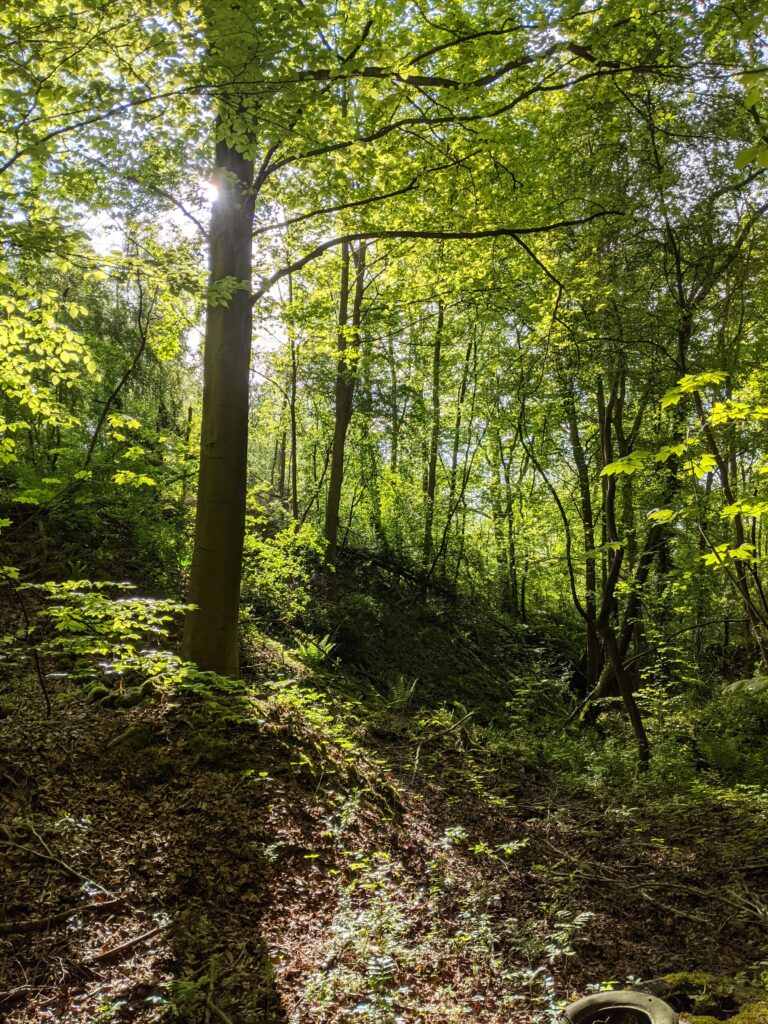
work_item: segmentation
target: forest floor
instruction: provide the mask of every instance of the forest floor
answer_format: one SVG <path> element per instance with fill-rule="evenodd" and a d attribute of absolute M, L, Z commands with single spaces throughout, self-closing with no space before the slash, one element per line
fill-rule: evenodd
<path fill-rule="evenodd" d="M 600 985 L 631 983 L 675 972 L 703 971 L 743 979 L 765 970 L 768 917 L 768 824 L 745 798 L 674 800 L 660 808 L 611 802 L 588 791 L 563 793 L 544 770 L 526 778 L 500 755 L 490 756 L 456 717 L 443 727 L 416 722 L 391 702 L 371 716 L 369 706 L 323 692 L 318 678 L 274 645 L 264 650 L 258 681 L 225 693 L 203 684 L 119 710 L 74 694 L 56 701 L 49 719 L 38 696 L 25 686 L 0 726 L 0 1020 L 12 1024 L 35 1022 L 172 1021 L 250 1024 L 355 1021 L 392 1024 L 539 1022 L 553 1019 L 558 1006 Z"/>

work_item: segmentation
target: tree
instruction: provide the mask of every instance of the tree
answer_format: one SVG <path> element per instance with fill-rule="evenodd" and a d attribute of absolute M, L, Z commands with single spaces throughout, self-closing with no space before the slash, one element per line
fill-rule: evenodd
<path fill-rule="evenodd" d="M 326 15 L 321 5 L 277 10 L 255 2 L 234 12 L 208 8 L 206 31 L 217 72 L 223 73 L 218 134 L 226 138 L 226 151 L 217 148 L 220 169 L 247 184 L 248 201 L 231 206 L 240 222 L 235 232 L 240 245 L 251 229 L 251 199 L 266 204 L 283 189 L 295 195 L 300 169 L 315 166 L 311 161 L 330 157 L 338 179 L 354 189 L 367 170 L 377 188 L 359 200 L 351 190 L 325 207 L 316 205 L 316 180 L 307 210 L 289 221 L 318 222 L 344 212 L 357 219 L 372 211 L 376 221 L 315 245 L 306 255 L 267 276 L 252 296 L 255 303 L 281 278 L 297 272 L 331 248 L 379 238 L 449 239 L 509 237 L 531 252 L 522 236 L 592 219 L 600 210 L 546 224 L 473 228 L 459 224 L 454 231 L 431 226 L 434 217 L 423 207 L 420 185 L 442 171 L 461 174 L 467 164 L 478 163 L 478 172 L 488 174 L 490 152 L 485 146 L 465 156 L 454 152 L 466 125 L 486 122 L 499 126 L 520 103 L 591 79 L 623 73 L 628 65 L 595 55 L 588 45 L 571 41 L 546 42 L 546 31 L 528 36 L 506 16 L 487 29 L 488 20 L 443 40 L 430 22 L 410 8 L 381 10 L 361 24 L 346 9 L 335 17 L 339 38 L 328 42 L 323 33 Z M 209 488 L 210 474 L 203 456 L 191 597 L 202 604 L 187 617 L 184 651 L 204 666 L 232 673 L 236 623 L 234 613 L 242 545 L 246 387 L 241 384 L 234 397 L 237 409 L 225 447 L 236 454 L 235 483 Z M 230 377 L 215 370 L 210 355 L 202 443 L 211 444 L 213 412 L 230 400 L 218 391 Z M 342 400 L 333 465 L 329 525 L 331 534 L 340 475 L 346 402 Z M 218 532 L 216 588 L 204 587 L 204 567 L 213 534 Z M 404 205 L 387 227 L 388 200 L 414 194 L 415 211 Z M 245 347 L 244 318 L 233 313 L 243 296 L 233 297 L 232 325 L 242 337 L 232 343 L 239 353 Z M 347 125 L 348 90 L 354 85 L 360 122 Z M 227 529 L 215 530 L 217 508 L 232 509 Z M 212 281 L 225 281 L 227 268 L 211 258 Z M 458 56 L 470 73 L 458 77 L 450 73 Z M 420 214 L 425 227 L 404 227 L 412 213 Z M 405 180 L 402 157 L 406 152 L 415 171 Z M 459 210 L 459 220 L 475 220 L 477 211 Z M 239 268 L 238 289 L 250 278 L 245 266 Z M 276 44 L 278 25 L 281 36 L 293 44 L 290 50 Z M 209 304 L 209 319 L 230 318 Z M 434 158 L 433 132 L 445 134 Z M 425 89 L 429 97 L 425 111 L 420 104 Z M 234 489 L 242 495 L 235 508 Z"/>

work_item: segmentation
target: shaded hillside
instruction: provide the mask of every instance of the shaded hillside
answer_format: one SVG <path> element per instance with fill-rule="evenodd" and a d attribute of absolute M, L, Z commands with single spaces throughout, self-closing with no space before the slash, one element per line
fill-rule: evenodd
<path fill-rule="evenodd" d="M 766 936 L 768 809 L 757 791 L 702 784 L 687 789 L 673 752 L 640 787 L 631 783 L 631 761 L 581 740 L 581 770 L 571 749 L 568 780 L 534 721 L 485 728 L 451 710 L 412 710 L 407 700 L 376 698 L 366 684 L 356 700 L 356 678 L 319 667 L 311 672 L 282 647 L 261 639 L 250 650 L 259 675 L 246 685 L 203 680 L 121 711 L 71 695 L 57 699 L 52 719 L 44 719 L 38 698 L 17 689 L 18 713 L 3 720 L 2 788 L 3 908 L 0 1010 L 9 1024 L 53 1019 L 69 1023 L 101 1020 L 287 1022 L 362 1020 L 372 1022 L 547 1021 L 556 1005 L 597 985 L 698 969 L 725 976 L 758 971 Z"/>

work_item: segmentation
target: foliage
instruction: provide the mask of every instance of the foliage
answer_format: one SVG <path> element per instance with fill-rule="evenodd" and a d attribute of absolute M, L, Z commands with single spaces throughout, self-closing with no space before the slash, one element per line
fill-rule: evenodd
<path fill-rule="evenodd" d="M 281 737 L 284 774 L 320 791 L 331 776 L 342 790 L 327 831 L 341 843 L 370 794 L 391 820 L 394 784 L 366 780 L 366 740 L 398 748 L 393 767 L 424 784 L 457 779 L 463 796 L 506 814 L 515 800 L 590 802 L 638 834 L 662 814 L 683 849 L 724 804 L 734 829 L 719 850 L 732 864 L 765 841 L 768 733 L 768 290 L 765 282 L 768 84 L 765 4 L 703 0 L 639 6 L 624 0 L 546 5 L 395 0 L 83 1 L 77 11 L 55 0 L 9 1 L 0 10 L 0 557 L 0 666 L 11 683 L 32 671 L 56 712 L 82 687 L 95 717 L 154 698 L 186 712 L 192 765 L 267 787 L 275 778 L 231 739 L 241 731 Z M 535 844 L 526 838 L 480 835 L 451 815 L 423 858 L 424 899 L 438 924 L 417 942 L 397 897 L 404 882 L 386 849 L 347 850 L 327 941 L 328 971 L 310 976 L 303 993 L 330 1021 L 343 1012 L 374 1022 L 430 1016 L 409 979 L 431 971 L 439 1004 L 442 967 L 461 965 L 466 979 L 492 978 L 507 1014 L 522 990 L 543 1014 L 559 1009 L 554 979 L 596 921 L 574 897 L 583 864 L 525 864 L 560 890 L 531 917 L 501 921 L 483 872 L 515 872 Z M 209 989 L 216 977 L 201 967 L 166 992 L 179 1016 L 217 1016 Z M 224 610 L 226 621 L 206 633 L 208 649 L 188 662 L 190 633 Z M 761 901 L 732 891 L 734 920 L 760 918 Z M 117 740 L 140 762 L 146 735 L 131 726 Z M 468 988 L 454 999 L 455 1016 L 481 1013 Z M 98 1011 L 105 1020 L 131 1010 L 118 997 Z M 459 861 L 479 874 L 460 896 Z M 14 698 L 2 699 L 0 717 L 14 719 Z"/>
<path fill-rule="evenodd" d="M 266 506 L 255 505 L 248 519 L 248 532 L 246 536 L 242 588 L 243 596 L 251 605 L 251 610 L 254 615 L 284 627 L 296 624 L 309 607 L 313 575 L 322 558 L 323 544 L 313 524 L 299 524 L 294 521 L 276 529 L 270 524 Z M 258 493 L 251 500 L 258 500 Z"/>

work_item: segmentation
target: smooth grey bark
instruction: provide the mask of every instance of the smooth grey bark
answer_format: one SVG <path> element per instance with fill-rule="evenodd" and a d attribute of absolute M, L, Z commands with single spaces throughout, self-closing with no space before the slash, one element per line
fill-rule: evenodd
<path fill-rule="evenodd" d="M 349 244 L 345 242 L 342 246 L 342 260 L 337 349 L 338 356 L 335 389 L 334 433 L 331 454 L 330 472 L 324 531 L 326 543 L 326 565 L 335 566 L 338 550 L 339 515 L 344 472 L 346 437 L 353 410 L 353 402 L 357 370 L 353 360 L 359 348 L 359 336 L 362 314 L 366 249 L 364 241 L 355 253 L 351 254 Z M 355 265 L 355 280 L 351 314 L 349 308 L 350 286 L 350 258 L 352 254 Z"/>
<path fill-rule="evenodd" d="M 204 380 L 199 479 L 193 556 L 188 601 L 197 607 L 186 615 L 182 648 L 183 657 L 204 669 L 235 677 L 239 674 L 238 621 L 245 515 L 251 325 L 252 232 L 254 208 L 253 163 L 225 143 L 217 143 L 214 179 L 219 194 L 212 208 L 209 235 L 209 291 L 204 348 Z"/>
<path fill-rule="evenodd" d="M 442 302 L 438 302 L 438 317 L 433 351 L 431 404 L 432 410 L 425 493 L 425 521 L 423 543 L 423 563 L 425 567 L 431 562 L 433 547 L 433 530 L 438 450 L 440 433 L 441 407 L 441 354 L 444 319 L 444 308 Z"/>
<path fill-rule="evenodd" d="M 289 397 L 290 431 L 291 446 L 290 452 L 291 508 L 293 520 L 299 520 L 298 491 L 298 451 L 297 428 L 297 412 L 296 408 L 298 376 L 298 357 L 295 326 L 291 323 L 288 333 L 290 349 L 290 370 L 291 368 Z M 293 304 L 293 278 L 289 275 L 289 302 Z"/>
<path fill-rule="evenodd" d="M 584 573 L 584 602 L 586 638 L 586 665 L 587 687 L 593 687 L 599 679 L 603 660 L 597 628 L 597 595 L 596 564 L 594 555 L 595 543 L 595 526 L 588 464 L 580 433 L 574 397 L 570 387 L 565 386 L 563 392 L 563 402 L 569 433 L 570 443 L 578 480 L 585 560 Z"/>

